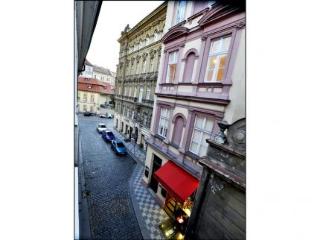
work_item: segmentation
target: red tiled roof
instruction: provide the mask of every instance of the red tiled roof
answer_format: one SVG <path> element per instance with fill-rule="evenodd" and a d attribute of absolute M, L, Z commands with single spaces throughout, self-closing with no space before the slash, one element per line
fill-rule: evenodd
<path fill-rule="evenodd" d="M 114 90 L 113 86 L 108 83 L 106 83 L 96 80 L 97 79 L 79 77 L 78 80 L 78 84 L 77 89 L 83 91 L 94 92 L 106 94 L 114 94 Z"/>

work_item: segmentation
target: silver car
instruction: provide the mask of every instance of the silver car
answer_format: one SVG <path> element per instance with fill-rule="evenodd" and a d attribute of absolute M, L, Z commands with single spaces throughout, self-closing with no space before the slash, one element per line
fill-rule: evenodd
<path fill-rule="evenodd" d="M 97 131 L 100 133 L 101 133 L 105 130 L 107 130 L 107 128 L 105 124 L 103 123 L 99 123 L 97 127 Z"/>

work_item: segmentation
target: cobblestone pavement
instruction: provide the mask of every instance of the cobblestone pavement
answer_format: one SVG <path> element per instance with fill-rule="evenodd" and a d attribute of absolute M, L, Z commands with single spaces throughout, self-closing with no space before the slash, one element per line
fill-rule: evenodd
<path fill-rule="evenodd" d="M 112 123 L 113 119 L 102 119 L 95 117 L 86 117 L 79 115 L 81 154 L 82 162 L 83 166 L 86 191 L 83 193 L 87 196 L 89 212 L 89 218 L 91 233 L 93 239 L 142 239 L 142 235 L 137 220 L 130 197 L 128 182 L 136 163 L 130 156 L 120 157 L 115 154 L 110 148 L 110 144 L 106 144 L 96 130 L 96 126 L 100 122 L 106 123 L 108 127 L 112 128 Z"/>
<path fill-rule="evenodd" d="M 132 184 L 132 195 L 133 201 L 135 208 L 136 213 L 139 219 L 139 223 L 141 228 L 146 228 L 146 232 L 147 232 L 150 239 L 165 239 L 159 227 L 162 222 L 169 218 L 167 214 L 164 211 L 159 205 L 146 187 L 142 184 L 143 166 L 139 164 L 136 166 L 131 178 Z"/>

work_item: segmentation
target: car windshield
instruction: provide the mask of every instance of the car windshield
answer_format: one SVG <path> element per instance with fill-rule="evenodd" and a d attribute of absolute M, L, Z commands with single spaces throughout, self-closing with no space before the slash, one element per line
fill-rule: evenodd
<path fill-rule="evenodd" d="M 104 128 L 107 127 L 103 124 L 100 124 L 99 126 L 100 128 Z"/>
<path fill-rule="evenodd" d="M 107 132 L 107 135 L 111 137 L 115 137 L 114 136 L 112 132 Z"/>
<path fill-rule="evenodd" d="M 121 143 L 117 143 L 117 146 L 120 147 L 124 147 L 124 144 L 120 142 Z"/>

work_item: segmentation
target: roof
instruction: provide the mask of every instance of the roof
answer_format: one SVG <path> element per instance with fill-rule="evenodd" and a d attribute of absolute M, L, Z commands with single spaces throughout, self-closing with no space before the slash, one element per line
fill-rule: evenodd
<path fill-rule="evenodd" d="M 90 63 L 86 58 L 85 61 L 85 65 L 91 66 L 95 66 L 91 63 Z"/>
<path fill-rule="evenodd" d="M 75 39 L 77 54 L 75 59 L 77 70 L 77 75 L 83 70 L 85 59 L 89 49 L 94 31 L 96 26 L 100 11 L 102 3 L 101 1 L 75 1 L 75 26 L 76 34 Z"/>
<path fill-rule="evenodd" d="M 94 71 L 108 75 L 111 75 L 112 77 L 112 73 L 109 69 L 99 66 L 93 64 L 86 59 L 85 61 L 85 65 L 87 65 L 93 67 L 93 69 Z"/>
<path fill-rule="evenodd" d="M 114 88 L 111 84 L 96 80 L 96 79 L 80 77 L 78 79 L 78 84 L 77 89 L 81 91 L 96 92 L 96 93 L 107 94 L 114 94 Z"/>
<path fill-rule="evenodd" d="M 166 2 L 168 1 L 165 1 L 162 3 L 150 13 L 146 16 L 140 21 L 132 28 L 128 27 L 130 26 L 128 24 L 124 31 L 122 31 L 121 36 L 118 40 L 118 42 L 121 42 L 122 39 L 125 34 L 127 34 L 131 35 L 133 33 L 142 26 L 144 26 L 142 25 L 151 19 L 151 18 L 160 12 L 164 9 L 166 9 L 168 3 Z"/>
<path fill-rule="evenodd" d="M 177 200 L 182 203 L 196 190 L 199 184 L 199 180 L 194 177 L 178 166 L 171 161 L 169 161 L 154 173 L 155 178 L 161 183 L 170 194 Z"/>

